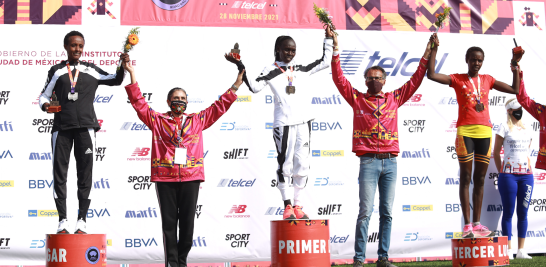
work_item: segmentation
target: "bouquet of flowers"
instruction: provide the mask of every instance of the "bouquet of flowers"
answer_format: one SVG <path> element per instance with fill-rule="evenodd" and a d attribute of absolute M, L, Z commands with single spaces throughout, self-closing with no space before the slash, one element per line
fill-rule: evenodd
<path fill-rule="evenodd" d="M 138 35 L 140 34 L 139 30 L 139 26 L 135 28 L 131 29 L 126 39 L 123 43 L 123 53 L 127 53 L 133 49 L 133 47 L 139 43 L 139 39 Z M 118 71 L 121 66 L 122 63 L 121 60 L 117 69 L 118 69 Z"/>
<path fill-rule="evenodd" d="M 435 16 L 437 19 L 437 21 L 433 24 L 437 26 L 436 33 L 440 30 L 439 29 L 444 27 L 445 23 L 445 22 L 449 21 L 449 13 L 452 8 L 450 7 L 445 7 L 442 13 L 436 13 Z"/>
<path fill-rule="evenodd" d="M 331 29 L 337 37 L 338 34 L 337 34 L 335 26 L 333 25 L 332 18 L 334 17 L 330 16 L 329 11 L 325 8 L 319 8 L 315 3 L 313 7 L 316 15 L 319 19 L 319 21 L 323 23 L 325 25 L 329 25 Z"/>

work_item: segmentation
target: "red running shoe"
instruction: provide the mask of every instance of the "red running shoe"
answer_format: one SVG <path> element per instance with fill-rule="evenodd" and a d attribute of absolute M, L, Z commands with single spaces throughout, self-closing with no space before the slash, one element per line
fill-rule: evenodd
<path fill-rule="evenodd" d="M 295 220 L 296 218 L 296 216 L 294 214 L 294 210 L 291 205 L 287 205 L 284 210 L 283 216 L 283 220 Z"/>
<path fill-rule="evenodd" d="M 309 218 L 302 210 L 302 206 L 300 206 L 296 205 L 294 208 L 294 212 L 297 219 L 303 219 L 308 220 Z"/>

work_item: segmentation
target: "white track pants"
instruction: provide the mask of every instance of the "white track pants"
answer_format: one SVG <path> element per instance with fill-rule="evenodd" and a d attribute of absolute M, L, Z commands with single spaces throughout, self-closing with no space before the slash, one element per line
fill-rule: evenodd
<path fill-rule="evenodd" d="M 294 205 L 302 206 L 301 194 L 307 183 L 310 161 L 309 162 L 310 150 L 311 121 L 302 124 L 279 127 L 272 129 L 278 155 L 277 158 L 278 163 L 277 178 L 277 188 L 280 190 L 283 200 L 287 200 L 291 199 L 293 186 Z"/>

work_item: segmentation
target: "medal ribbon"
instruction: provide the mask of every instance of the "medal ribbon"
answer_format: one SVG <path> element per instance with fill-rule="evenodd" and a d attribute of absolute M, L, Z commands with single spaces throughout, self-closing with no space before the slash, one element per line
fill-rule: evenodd
<path fill-rule="evenodd" d="M 282 69 L 276 62 L 274 64 L 285 74 L 287 75 L 288 82 L 289 82 L 289 86 L 292 86 L 293 78 L 294 78 L 293 73 L 293 68 L 294 67 L 290 66 L 291 74 L 291 76 L 288 76 L 288 74 L 284 71 L 286 70 Z M 288 70 L 288 65 L 287 68 Z"/>
<path fill-rule="evenodd" d="M 182 147 L 184 147 L 182 143 L 183 142 L 183 138 L 182 137 L 178 135 L 179 131 L 179 125 L 173 117 L 172 119 L 175 121 L 175 131 L 173 136 L 177 143 L 179 148 L 182 144 Z M 185 127 L 185 125 L 187 121 L 188 118 L 187 115 L 183 122 L 181 128 L 181 135 L 183 135 L 183 132 L 182 132 Z"/>
<path fill-rule="evenodd" d="M 75 86 L 76 86 L 79 74 L 79 70 L 78 70 L 75 65 L 74 67 L 76 70 L 75 77 L 73 78 L 69 63 L 67 60 L 66 64 L 68 71 L 70 81 L 71 85 L 71 94 L 74 94 L 75 92 Z"/>
<path fill-rule="evenodd" d="M 468 77 L 473 87 L 474 91 L 475 98 L 478 104 L 482 103 L 481 102 L 481 97 L 480 92 L 481 88 L 481 84 L 479 74 L 477 78 L 478 82 L 478 86 L 477 91 L 472 78 L 471 78 L 469 74 Z"/>

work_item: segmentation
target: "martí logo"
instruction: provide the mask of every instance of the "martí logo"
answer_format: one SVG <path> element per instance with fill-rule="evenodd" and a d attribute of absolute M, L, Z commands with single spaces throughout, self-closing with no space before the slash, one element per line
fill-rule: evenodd
<path fill-rule="evenodd" d="M 185 6 L 189 1 L 190 0 L 152 0 L 154 4 L 161 8 L 165 10 L 172 11 L 179 9 Z"/>

